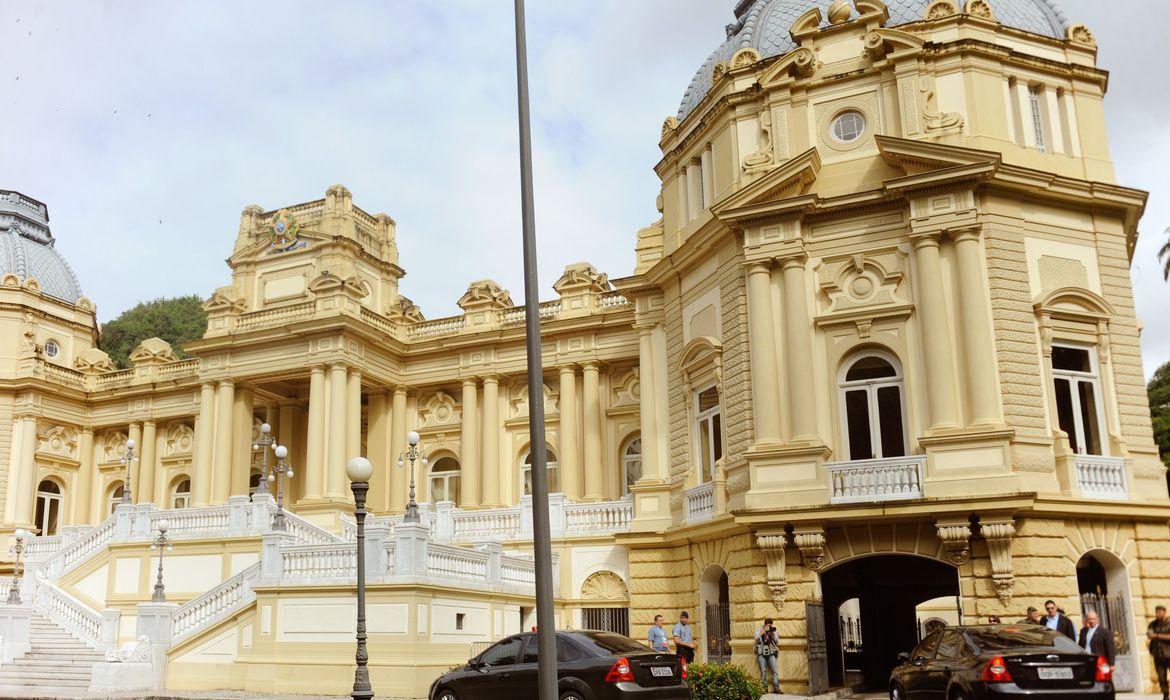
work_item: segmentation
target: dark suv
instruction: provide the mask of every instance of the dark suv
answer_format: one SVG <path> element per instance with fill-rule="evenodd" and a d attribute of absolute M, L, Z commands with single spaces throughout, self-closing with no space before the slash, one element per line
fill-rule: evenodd
<path fill-rule="evenodd" d="M 686 662 L 677 655 L 652 651 L 644 645 L 627 637 L 610 632 L 587 630 L 556 631 L 558 686 L 560 700 L 608 700 L 613 699 L 686 700 L 692 697 L 686 681 Z M 432 685 L 428 697 L 432 700 L 512 700 L 538 697 L 538 670 L 537 634 L 525 633 L 508 637 L 491 646 L 462 667 L 443 674 Z"/>

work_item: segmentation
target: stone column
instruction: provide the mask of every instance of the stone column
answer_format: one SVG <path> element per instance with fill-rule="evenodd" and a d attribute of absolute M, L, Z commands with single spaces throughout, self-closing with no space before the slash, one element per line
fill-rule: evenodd
<path fill-rule="evenodd" d="M 325 496 L 329 498 L 342 499 L 346 496 L 344 466 L 347 459 L 348 437 L 346 433 L 348 371 L 344 364 L 333 364 L 329 368 L 328 432 L 326 436 L 327 445 L 325 464 Z"/>
<path fill-rule="evenodd" d="M 483 469 L 482 504 L 486 507 L 498 507 L 502 505 L 500 493 L 501 484 L 499 454 L 499 443 L 501 428 L 498 407 L 498 388 L 499 380 L 496 375 L 487 375 L 483 380 L 482 450 L 481 459 Z"/>
<path fill-rule="evenodd" d="M 128 439 L 135 442 L 135 453 L 138 457 L 137 461 L 132 461 L 129 465 L 130 485 L 132 502 L 137 503 L 141 501 L 143 495 L 140 488 L 140 475 L 141 471 L 143 443 L 142 436 L 142 427 L 140 423 L 131 423 L 128 427 Z M 123 482 L 125 479 L 126 469 L 124 468 L 120 471 Z M 127 487 L 124 482 L 123 487 Z"/>
<path fill-rule="evenodd" d="M 576 388 L 576 380 L 574 368 L 572 364 L 561 366 L 559 370 L 560 377 L 559 390 L 559 443 L 558 466 L 560 471 L 561 491 L 568 499 L 579 500 L 582 496 L 581 481 L 581 471 L 578 456 Z"/>
<path fill-rule="evenodd" d="M 602 456 L 602 439 L 603 421 L 599 387 L 599 365 L 595 362 L 588 362 L 583 365 L 583 387 L 582 404 L 584 431 L 584 499 L 595 501 L 604 499 L 605 469 L 605 461 Z"/>
<path fill-rule="evenodd" d="M 211 382 L 204 382 L 201 387 L 200 410 L 195 422 L 194 471 L 192 482 L 192 506 L 203 507 L 210 504 L 212 488 L 212 466 L 214 455 L 215 401 L 215 385 Z"/>
<path fill-rule="evenodd" d="M 279 423 L 271 423 L 277 438 L 277 444 L 285 446 L 290 451 L 285 463 L 292 464 L 296 478 L 290 481 L 286 479 L 284 490 L 285 506 L 295 502 L 294 494 L 302 491 L 301 484 L 304 477 L 306 453 L 301 440 L 302 409 L 294 399 L 280 402 L 277 414 L 274 418 Z M 275 456 L 270 447 L 268 458 L 270 466 L 275 463 Z M 270 494 L 274 491 L 274 484 L 270 484 Z"/>
<path fill-rule="evenodd" d="M 658 442 L 657 407 L 654 373 L 652 333 L 654 328 L 649 325 L 639 327 L 640 426 L 642 445 L 642 464 L 643 468 L 642 481 L 658 482 L 664 479 L 657 449 Z"/>
<path fill-rule="evenodd" d="M 35 502 L 36 478 L 36 435 L 37 417 L 29 415 L 19 418 L 20 442 L 18 456 L 18 477 L 15 481 L 14 507 L 13 524 L 32 525 L 33 507 Z"/>
<path fill-rule="evenodd" d="M 154 501 L 155 483 L 155 478 L 157 466 L 157 446 L 156 423 L 153 419 L 143 421 L 140 448 L 140 461 L 139 474 L 136 489 L 138 503 L 150 503 Z"/>
<path fill-rule="evenodd" d="M 780 386 L 778 371 L 774 321 L 775 316 L 772 307 L 770 262 L 752 262 L 748 266 L 749 347 L 750 351 L 755 438 L 756 444 L 779 444 L 782 440 Z"/>
<path fill-rule="evenodd" d="M 462 383 L 462 414 L 460 476 L 461 491 L 460 495 L 462 508 L 477 507 L 480 502 L 479 484 L 480 468 L 478 453 L 478 438 L 477 431 L 479 420 L 476 379 L 467 377 Z"/>
<path fill-rule="evenodd" d="M 384 513 L 389 509 L 390 497 L 390 484 L 396 470 L 396 455 L 392 459 L 389 453 L 389 416 L 387 395 L 385 389 L 378 389 L 368 392 L 368 411 L 367 457 L 374 466 L 374 474 L 371 478 L 371 487 L 369 494 L 368 508 L 375 513 Z"/>
<path fill-rule="evenodd" d="M 399 513 L 405 510 L 407 499 L 407 467 L 398 468 L 397 463 L 398 458 L 405 451 L 406 443 L 406 431 L 407 393 L 404 387 L 399 386 L 394 389 L 392 400 L 390 426 L 390 456 L 391 466 L 388 467 L 391 475 L 390 482 L 389 511 L 395 513 Z"/>
<path fill-rule="evenodd" d="M 958 428 L 956 393 L 952 374 L 953 356 L 939 254 L 939 236 L 935 234 L 919 235 L 912 239 L 915 250 L 915 269 L 917 280 L 916 297 L 926 370 L 927 392 L 931 429 Z"/>
<path fill-rule="evenodd" d="M 230 485 L 230 495 L 248 495 L 254 452 L 252 448 L 253 442 L 254 414 L 254 392 L 250 387 L 242 386 L 236 391 L 233 409 L 233 430 L 232 459 Z"/>
<path fill-rule="evenodd" d="M 299 476 L 303 480 L 305 499 L 321 499 L 324 494 L 326 395 L 325 369 L 320 366 L 313 366 L 310 372 L 310 391 L 307 426 L 306 453 L 303 458 L 304 470 Z"/>
<path fill-rule="evenodd" d="M 361 372 L 355 368 L 350 368 L 347 384 L 346 431 L 346 454 L 345 461 L 357 456 L 363 456 L 361 450 L 361 430 L 362 426 L 361 415 Z"/>
<path fill-rule="evenodd" d="M 788 374 L 790 404 L 789 413 L 792 417 L 794 440 L 801 441 L 818 442 L 817 425 L 817 413 L 815 403 L 816 388 L 812 360 L 812 336 L 806 298 L 805 256 L 795 256 L 785 259 L 782 263 L 784 290 L 786 355 Z M 753 377 L 755 356 L 753 352 Z"/>
<path fill-rule="evenodd" d="M 231 494 L 232 451 L 233 441 L 235 390 L 234 383 L 230 378 L 220 381 L 216 394 L 215 449 L 212 467 L 212 505 L 224 505 Z"/>
<path fill-rule="evenodd" d="M 978 228 L 968 228 L 956 233 L 953 240 L 956 251 L 962 333 L 964 338 L 967 409 L 968 422 L 978 425 L 993 425 L 1000 422 L 999 392 L 995 368 L 995 350 L 988 310 L 988 295 L 985 290 Z"/>
<path fill-rule="evenodd" d="M 94 457 L 94 429 L 89 426 L 83 426 L 79 431 L 78 448 L 79 466 L 75 492 L 71 496 L 72 514 L 70 524 L 74 525 L 94 523 L 91 512 L 90 503 L 90 495 L 94 487 L 96 464 Z"/>

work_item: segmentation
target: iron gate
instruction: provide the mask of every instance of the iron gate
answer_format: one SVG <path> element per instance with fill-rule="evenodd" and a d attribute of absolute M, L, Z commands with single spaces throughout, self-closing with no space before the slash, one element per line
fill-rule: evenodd
<path fill-rule="evenodd" d="M 1129 646 L 1130 618 L 1125 599 L 1121 594 L 1099 595 L 1090 593 L 1081 595 L 1082 615 L 1091 611 L 1098 614 L 1101 625 L 1112 631 L 1117 653 L 1114 671 L 1114 685 L 1117 690 L 1132 690 L 1136 684 L 1137 672 L 1134 656 Z"/>
<path fill-rule="evenodd" d="M 629 637 L 629 608 L 583 608 L 582 613 L 582 626 L 586 629 L 609 631 Z"/>
<path fill-rule="evenodd" d="M 827 647 L 823 601 L 806 601 L 806 621 L 808 654 L 809 694 L 814 695 L 825 692 L 828 687 L 828 670 Z"/>
<path fill-rule="evenodd" d="M 719 604 L 707 603 L 705 613 L 705 625 L 704 636 L 706 641 L 707 657 L 707 663 L 722 664 L 730 663 L 732 654 L 730 628 L 729 604 L 724 602 Z"/>

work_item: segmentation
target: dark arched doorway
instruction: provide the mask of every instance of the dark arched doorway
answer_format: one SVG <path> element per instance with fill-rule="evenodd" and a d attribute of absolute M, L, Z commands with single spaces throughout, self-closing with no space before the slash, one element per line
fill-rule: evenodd
<path fill-rule="evenodd" d="M 843 604 L 856 598 L 856 613 L 860 620 L 860 636 L 864 641 L 860 649 L 848 649 L 837 618 L 826 620 L 825 631 L 828 654 L 830 685 L 846 686 L 844 654 L 857 654 L 856 660 L 868 689 L 885 688 L 889 672 L 897 663 L 897 653 L 910 650 L 919 640 L 916 607 L 920 602 L 951 595 L 958 606 L 959 586 L 957 569 L 934 559 L 907 555 L 891 554 L 857 558 L 833 567 L 821 574 L 821 586 L 826 616 L 835 616 Z"/>
<path fill-rule="evenodd" d="M 706 662 L 724 664 L 731 662 L 731 641 L 728 575 L 723 568 L 711 564 L 704 572 L 700 580 L 700 601 L 703 612 L 703 644 Z M 705 658 L 700 654 L 699 659 Z"/>

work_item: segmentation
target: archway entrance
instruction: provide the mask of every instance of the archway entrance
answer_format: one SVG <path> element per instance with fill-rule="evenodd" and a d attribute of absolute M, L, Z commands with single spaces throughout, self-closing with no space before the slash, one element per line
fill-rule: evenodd
<path fill-rule="evenodd" d="M 954 567 L 932 559 L 900 554 L 890 554 L 857 558 L 833 567 L 820 575 L 826 622 L 825 626 L 830 685 L 841 686 L 855 679 L 846 676 L 846 653 L 850 656 L 848 666 L 857 667 L 865 686 L 871 689 L 885 689 L 889 672 L 897 663 L 897 653 L 910 650 L 919 640 L 916 606 L 925 601 L 945 597 L 954 599 L 958 608 L 959 585 L 958 572 Z M 843 629 L 841 623 L 841 610 L 846 610 L 854 626 Z"/>
<path fill-rule="evenodd" d="M 1083 555 L 1076 565 L 1078 588 L 1080 594 L 1082 616 L 1089 611 L 1097 612 L 1102 625 L 1112 631 L 1117 651 L 1114 674 L 1114 687 L 1121 692 L 1133 690 L 1138 673 L 1134 650 L 1135 640 L 1128 571 L 1124 563 L 1113 553 L 1103 550 L 1093 550 Z"/>
<path fill-rule="evenodd" d="M 703 609 L 702 649 L 698 657 L 703 658 L 702 653 L 706 654 L 706 663 L 731 663 L 731 635 L 730 631 L 729 586 L 727 573 L 720 567 L 712 565 L 705 570 L 700 581 L 700 598 Z"/>

